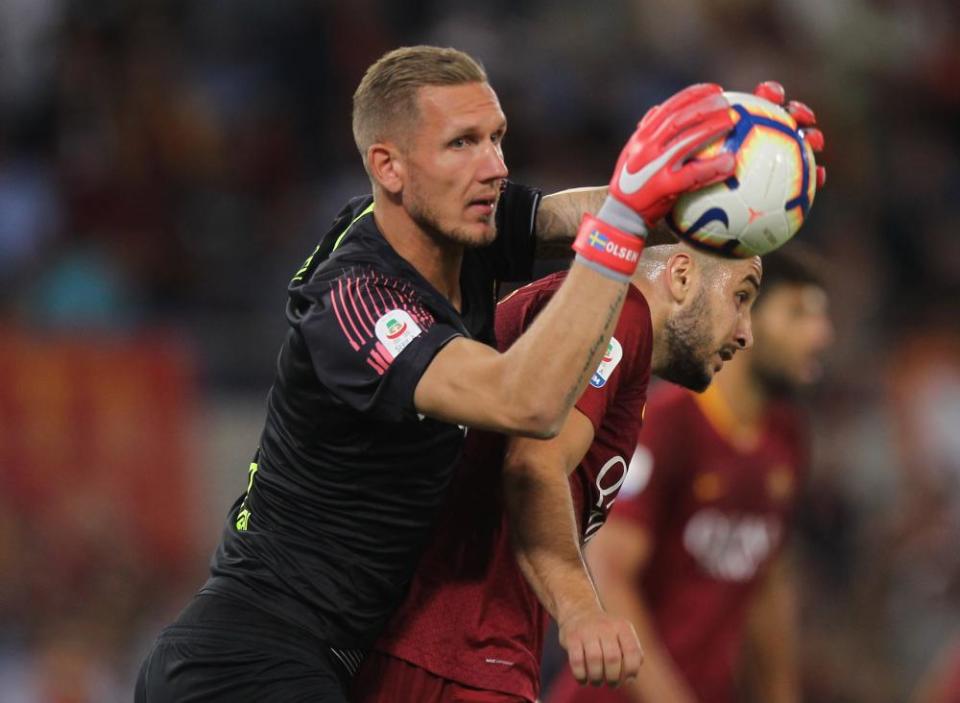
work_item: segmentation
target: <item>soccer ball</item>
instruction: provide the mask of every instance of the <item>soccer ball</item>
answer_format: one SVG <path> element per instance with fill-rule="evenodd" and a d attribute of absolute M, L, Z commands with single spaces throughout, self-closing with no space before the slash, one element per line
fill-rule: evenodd
<path fill-rule="evenodd" d="M 728 151 L 736 154 L 735 176 L 701 190 L 681 196 L 666 219 L 668 225 L 678 237 L 698 248 L 726 256 L 743 257 L 766 254 L 780 247 L 798 231 L 812 205 L 816 190 L 816 167 L 814 153 L 798 130 L 796 121 L 784 109 L 765 99 L 747 93 L 725 92 L 735 114 L 735 127 L 726 137 L 716 140 L 699 151 L 696 156 L 709 157 Z"/>

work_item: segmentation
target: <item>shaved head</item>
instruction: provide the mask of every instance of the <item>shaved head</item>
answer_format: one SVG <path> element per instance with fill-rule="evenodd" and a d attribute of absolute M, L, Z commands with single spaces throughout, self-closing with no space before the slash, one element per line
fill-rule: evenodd
<path fill-rule="evenodd" d="M 750 309 L 759 291 L 762 273 L 762 266 L 759 257 L 740 259 L 725 258 L 701 251 L 680 242 L 649 246 L 644 251 L 634 280 L 655 299 L 659 299 L 657 306 L 661 312 L 659 329 L 655 334 L 654 373 L 664 379 L 696 391 L 704 391 L 715 374 L 736 352 L 752 345 Z"/>
<path fill-rule="evenodd" d="M 641 266 L 647 265 L 653 267 L 662 266 L 674 255 L 682 253 L 687 255 L 696 262 L 697 267 L 703 272 L 710 272 L 726 263 L 737 261 L 736 259 L 725 258 L 702 251 L 682 242 L 674 241 L 673 242 L 656 244 L 645 248 L 640 261 Z"/>

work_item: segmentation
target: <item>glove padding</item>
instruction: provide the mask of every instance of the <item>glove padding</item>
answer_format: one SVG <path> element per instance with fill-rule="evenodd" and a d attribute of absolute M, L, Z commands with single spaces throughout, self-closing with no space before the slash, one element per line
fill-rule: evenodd
<path fill-rule="evenodd" d="M 815 153 L 821 152 L 824 147 L 824 137 L 821 131 L 816 127 L 816 116 L 812 109 L 800 101 L 792 100 L 785 104 L 786 100 L 785 88 L 777 81 L 764 81 L 757 85 L 753 94 L 785 108 L 797 123 L 801 135 Z M 826 168 L 819 164 L 816 168 L 817 185 L 818 189 L 822 187 L 826 180 Z"/>
<path fill-rule="evenodd" d="M 733 129 L 733 117 L 728 100 L 723 96 L 721 86 L 714 84 L 697 84 L 680 91 L 663 103 L 648 111 L 622 150 L 610 183 L 609 195 L 641 218 L 646 225 L 653 225 L 667 214 L 681 194 L 699 189 L 734 175 L 735 155 L 725 152 L 709 159 L 689 160 L 692 155 L 705 145 Z"/>

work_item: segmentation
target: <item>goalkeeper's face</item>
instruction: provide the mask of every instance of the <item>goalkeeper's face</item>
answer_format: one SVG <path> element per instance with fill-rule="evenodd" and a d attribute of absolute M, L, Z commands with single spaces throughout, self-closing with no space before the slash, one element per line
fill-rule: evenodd
<path fill-rule="evenodd" d="M 454 241 L 467 246 L 481 246 L 491 243 L 496 236 L 495 212 L 502 185 L 508 174 L 503 157 L 502 142 L 506 129 L 506 120 L 493 89 L 487 83 L 470 83 L 456 86 L 428 86 L 420 89 L 418 97 L 419 113 L 414 122 L 403 150 L 403 187 L 401 195 L 404 208 L 415 223 L 428 235 Z"/>

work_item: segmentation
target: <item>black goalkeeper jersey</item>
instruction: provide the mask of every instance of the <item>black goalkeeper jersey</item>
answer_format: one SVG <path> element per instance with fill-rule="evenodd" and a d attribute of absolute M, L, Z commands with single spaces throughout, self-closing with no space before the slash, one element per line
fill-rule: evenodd
<path fill-rule="evenodd" d="M 492 344 L 496 281 L 530 279 L 534 252 L 533 217 L 540 193 L 508 184 L 497 208 L 498 237 L 486 248 L 466 250 L 461 277 L 462 313 L 458 313 L 416 270 L 393 250 L 376 227 L 370 197 L 352 199 L 290 285 L 287 312 L 290 327 L 279 355 L 276 379 L 268 395 L 266 422 L 245 492 L 231 508 L 223 537 L 210 565 L 212 574 L 202 591 L 241 599 L 308 630 L 333 648 L 364 649 L 371 645 L 404 594 L 459 455 L 465 431 L 460 427 L 417 415 L 413 402 L 413 390 L 437 351 L 458 334 Z"/>

